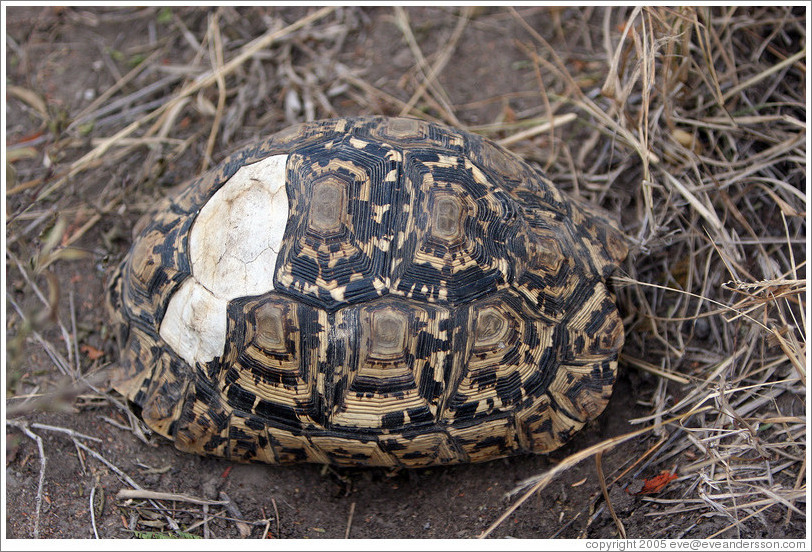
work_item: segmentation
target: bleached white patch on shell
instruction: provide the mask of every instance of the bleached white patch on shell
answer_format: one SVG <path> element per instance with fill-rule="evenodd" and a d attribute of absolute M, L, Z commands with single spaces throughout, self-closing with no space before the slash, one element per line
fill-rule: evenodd
<path fill-rule="evenodd" d="M 181 284 L 170 300 L 161 324 L 159 333 L 166 343 L 181 357 L 193 366 L 198 362 L 207 362 L 222 354 L 224 350 L 227 326 L 227 301 L 214 295 L 191 276 Z"/>
<path fill-rule="evenodd" d="M 201 210 L 191 229 L 189 245 L 193 276 L 216 296 L 228 300 L 244 296 L 261 294 L 272 290 L 275 265 L 288 218 L 288 199 L 285 184 L 287 155 L 270 156 L 259 162 L 241 167 L 212 197 Z"/>
<path fill-rule="evenodd" d="M 226 340 L 228 301 L 239 297 L 262 294 L 272 290 L 275 266 L 288 218 L 289 204 L 285 185 L 287 155 L 277 155 L 240 168 L 212 197 L 199 212 L 190 232 L 188 247 L 193 275 L 181 285 L 171 298 L 159 330 L 160 335 L 173 350 L 191 365 L 207 362 L 223 354 Z"/>

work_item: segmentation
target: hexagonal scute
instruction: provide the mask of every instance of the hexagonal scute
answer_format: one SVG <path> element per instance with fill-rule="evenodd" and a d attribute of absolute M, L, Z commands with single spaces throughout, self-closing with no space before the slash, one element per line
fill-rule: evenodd
<path fill-rule="evenodd" d="M 256 414 L 270 424 L 297 427 L 304 423 L 309 423 L 319 416 L 320 401 L 315 391 L 315 363 L 302 353 L 302 333 L 311 329 L 302 327 L 302 312 L 312 309 L 274 291 L 262 296 L 243 298 L 231 302 L 228 309 L 228 333 L 236 338 L 227 345 L 220 371 L 214 378 L 231 407 L 238 411 Z"/>
<path fill-rule="evenodd" d="M 560 246 L 561 241 L 559 237 L 550 232 L 545 232 L 537 230 L 531 234 L 532 238 L 528 242 L 528 257 L 530 269 L 552 275 L 558 274 L 565 259 Z"/>
<path fill-rule="evenodd" d="M 286 188 L 286 167 L 288 155 L 276 155 L 239 168 L 200 209 L 189 234 L 189 256 L 194 278 L 216 297 L 225 300 L 264 293 L 273 289 L 273 278 L 278 252 L 283 241 L 289 212 Z"/>
<path fill-rule="evenodd" d="M 412 425 L 433 424 L 449 373 L 453 335 L 450 329 L 450 312 L 445 309 L 387 297 L 357 306 L 344 308 L 336 312 L 334 333 L 348 335 L 346 362 L 334 367 L 334 387 L 335 393 L 330 421 L 334 428 L 363 428 L 393 431 Z"/>
<path fill-rule="evenodd" d="M 517 208 L 507 195 L 498 191 L 482 172 L 463 157 L 417 151 L 405 153 L 402 186 L 415 201 L 410 207 L 409 227 L 395 240 L 400 257 L 393 263 L 391 293 L 430 302 L 446 301 L 456 304 L 472 300 L 507 286 L 512 279 L 513 269 L 507 244 L 519 227 Z"/>
<path fill-rule="evenodd" d="M 430 203 L 431 207 L 431 215 L 429 229 L 429 235 L 435 240 L 450 247 L 461 243 L 464 238 L 464 224 L 468 216 L 468 211 L 464 201 L 454 195 L 445 193 L 437 193 Z"/>
<path fill-rule="evenodd" d="M 443 420 L 454 423 L 501 411 L 511 411 L 524 400 L 542 393 L 553 378 L 557 360 L 557 352 L 554 348 L 553 336 L 554 328 L 541 318 L 532 315 L 521 296 L 510 290 L 473 303 L 469 309 L 468 324 L 462 331 L 467 336 L 467 343 L 458 364 L 459 376 L 453 379 L 459 383 L 450 392 L 442 416 Z"/>
<path fill-rule="evenodd" d="M 259 305 L 254 312 L 254 319 L 251 328 L 253 332 L 250 343 L 257 349 L 266 353 L 286 354 L 296 347 L 296 343 L 290 343 L 289 338 L 287 324 L 289 316 L 286 306 L 267 302 Z M 250 332 L 246 331 L 246 341 Z"/>
<path fill-rule="evenodd" d="M 409 329 L 409 313 L 400 309 L 391 307 L 384 307 L 372 311 L 362 319 L 363 334 L 366 338 L 368 349 L 365 360 L 376 361 L 403 358 L 406 353 L 405 346 L 407 338 L 406 334 Z"/>
<path fill-rule="evenodd" d="M 523 270 L 515 280 L 514 287 L 526 297 L 535 310 L 554 321 L 561 321 L 572 309 L 580 304 L 591 291 L 592 286 L 586 269 L 581 262 L 571 256 L 565 256 L 563 252 L 569 249 L 572 240 L 559 228 L 534 228 L 518 236 L 514 246 L 522 255 L 519 260 L 524 260 Z"/>
<path fill-rule="evenodd" d="M 477 310 L 475 325 L 474 345 L 474 349 L 481 351 L 504 347 L 504 341 L 513 324 L 513 320 L 510 320 L 495 307 L 486 307 Z"/>
<path fill-rule="evenodd" d="M 288 162 L 288 178 L 290 215 L 285 241 L 279 254 L 274 288 L 331 311 L 350 303 L 368 300 L 384 294 L 387 288 L 393 235 L 405 227 L 405 215 L 396 207 L 403 201 L 401 188 L 397 185 L 401 157 L 398 151 L 355 137 L 344 137 L 313 144 L 292 153 Z"/>

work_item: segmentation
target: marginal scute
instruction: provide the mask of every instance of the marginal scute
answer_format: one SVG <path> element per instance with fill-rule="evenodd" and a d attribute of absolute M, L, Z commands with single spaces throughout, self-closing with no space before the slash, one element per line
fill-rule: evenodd
<path fill-rule="evenodd" d="M 585 366 L 562 364 L 549 388 L 549 393 L 559 407 L 571 418 L 579 422 L 585 422 L 598 416 L 604 409 L 609 399 L 616 374 L 616 363 L 608 362 L 601 366 L 589 365 Z"/>
<path fill-rule="evenodd" d="M 507 455 L 517 448 L 516 432 L 512 418 L 507 416 L 495 417 L 497 418 L 486 419 L 475 424 L 471 424 L 464 427 L 449 426 L 449 434 L 458 442 L 460 447 L 467 456 L 468 461 L 477 462 Z"/>
<path fill-rule="evenodd" d="M 364 441 L 354 437 L 341 437 L 333 435 L 315 435 L 310 438 L 312 445 L 316 448 L 332 463 L 340 465 L 351 465 L 356 463 L 370 465 L 390 467 L 396 465 L 395 459 L 381 449 L 376 441 Z"/>
<path fill-rule="evenodd" d="M 122 353 L 112 381 L 147 425 L 185 451 L 248 462 L 278 464 L 313 462 L 344 466 L 422 467 L 489 460 L 523 452 L 545 453 L 555 449 L 606 408 L 616 377 L 624 327 L 607 280 L 629 251 L 623 236 L 606 215 L 567 197 L 537 170 L 483 137 L 413 118 L 357 117 L 303 123 L 250 145 L 164 200 L 141 220 L 132 250 L 108 284 L 108 302 Z"/>
<path fill-rule="evenodd" d="M 466 459 L 465 455 L 453 445 L 453 440 L 446 434 L 442 432 L 412 432 L 401 437 L 397 434 L 382 437 L 380 443 L 381 449 L 389 453 L 401 467 L 425 467 L 440 464 L 457 463 Z"/>
<path fill-rule="evenodd" d="M 562 358 L 568 361 L 598 362 L 603 359 L 615 361 L 624 341 L 623 325 L 615 305 L 614 299 L 609 293 L 603 283 L 596 283 L 592 289 L 591 295 L 572 313 L 570 321 L 566 328 L 568 334 L 567 345 L 563 351 Z"/>

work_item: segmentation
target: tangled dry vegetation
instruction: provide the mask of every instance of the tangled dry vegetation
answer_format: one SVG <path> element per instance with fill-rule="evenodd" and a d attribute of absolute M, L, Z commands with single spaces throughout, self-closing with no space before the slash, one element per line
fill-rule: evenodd
<path fill-rule="evenodd" d="M 682 488 L 678 499 L 647 499 L 669 505 L 656 515 L 670 515 L 695 509 L 727 518 L 730 524 L 716 534 L 732 537 L 741 522 L 776 507 L 803 517 L 806 492 L 806 347 L 806 176 L 805 35 L 800 20 L 793 53 L 776 49 L 774 39 L 790 32 L 789 13 L 637 8 L 628 18 L 618 38 L 612 40 L 608 15 L 603 43 L 609 71 L 600 88 L 582 89 L 544 38 L 536 37 L 546 58 L 530 53 L 547 74 L 557 75 L 564 90 L 557 98 L 595 126 L 579 151 L 572 152 L 576 166 L 584 168 L 575 185 L 605 203 L 609 199 L 623 215 L 623 226 L 639 247 L 625 275 L 615 278 L 626 314 L 627 346 L 622 362 L 655 378 L 650 395 L 643 399 L 651 414 L 632 421 L 644 428 L 577 453 L 546 474 L 525 482 L 532 493 L 541 489 L 556 473 L 583 459 L 618 446 L 622 441 L 648 434 L 654 439 L 648 451 L 613 481 L 646 467 L 664 470 Z M 778 19 L 782 28 L 765 37 L 759 28 Z M 635 187 L 619 191 L 615 187 L 620 176 Z M 620 534 L 625 534 L 622 522 L 613 514 Z M 570 161 L 562 159 L 561 176 Z"/>
<path fill-rule="evenodd" d="M 633 245 L 631 257 L 614 280 L 628 333 L 620 368 L 635 382 L 647 414 L 632 421 L 638 429 L 570 455 L 550 471 L 525 482 L 484 537 L 560 473 L 592 457 L 603 488 L 594 515 L 607 510 L 624 536 L 623 516 L 614 512 L 615 488 L 626 488 L 644 473 L 662 473 L 669 499 L 652 492 L 644 500 L 659 506 L 645 515 L 682 519 L 722 518 L 724 525 L 710 536 L 737 537 L 748 527 L 806 522 L 806 96 L 806 22 L 804 9 L 780 7 L 582 9 L 577 17 L 589 23 L 563 30 L 568 10 L 549 11 L 550 29 L 535 28 L 526 21 L 529 10 L 457 8 L 441 44 L 428 53 L 424 35 L 410 23 L 411 10 L 390 8 L 383 14 L 362 9 L 329 7 L 288 10 L 283 18 L 272 10 L 252 12 L 251 25 L 239 10 L 69 10 L 59 15 L 96 24 L 148 17 L 172 29 L 147 46 L 105 54 L 96 62 L 116 75 L 115 83 L 94 99 L 59 106 L 20 82 L 7 86 L 8 97 L 37 127 L 8 125 L 6 202 L 7 410 L 10 424 L 36 440 L 49 428 L 27 422 L 27 414 L 54 403 L 53 367 L 62 375 L 57 398 L 75 407 L 111 400 L 96 377 L 114 355 L 103 326 L 77 326 L 72 285 L 58 274 L 61 266 L 88 257 L 100 265 L 118 260 L 129 237 L 126 224 L 149 207 L 165 182 L 205 170 L 229 151 L 296 121 L 357 114 L 409 114 L 483 133 L 537 164 L 566 189 L 616 214 Z M 456 100 L 444 76 L 453 62 L 459 42 L 472 25 L 501 25 L 508 21 L 524 30 L 515 41 L 536 78 L 535 91 L 501 91 L 488 122 L 469 115 L 483 104 Z M 375 68 L 353 66 L 338 55 L 372 17 L 384 17 L 398 28 L 412 58 L 393 91 L 378 85 Z M 645 440 L 647 452 L 604 474 L 601 456 L 630 439 Z M 192 506 L 239 520 L 226 500 Z M 658 536 L 681 537 L 694 527 L 674 526 Z M 92 438 L 73 433 L 77 446 L 93 452 Z M 8 50 L 25 64 L 24 46 L 11 41 Z M 32 349 L 39 351 L 41 378 L 31 372 Z M 170 530 L 179 528 L 169 512 L 156 505 Z M 531 106 L 519 110 L 509 107 L 515 97 Z M 171 48 L 189 57 L 166 61 Z M 187 532 L 202 531 L 202 523 L 182 525 Z M 117 54 L 132 65 L 124 72 Z"/>

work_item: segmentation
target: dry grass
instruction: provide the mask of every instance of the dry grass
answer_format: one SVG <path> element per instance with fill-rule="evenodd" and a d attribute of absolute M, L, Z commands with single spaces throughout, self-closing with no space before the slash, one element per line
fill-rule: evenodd
<path fill-rule="evenodd" d="M 739 521 L 760 516 L 769 507 L 785 508 L 787 523 L 793 514 L 802 516 L 806 493 L 806 132 L 805 49 L 785 52 L 770 42 L 781 32 L 804 37 L 803 20 L 772 10 L 720 10 L 685 8 L 637 8 L 622 22 L 622 29 L 612 27 L 613 15 L 606 10 L 603 42 L 609 67 L 598 96 L 580 87 L 557 51 L 539 35 L 527 50 L 543 71 L 556 77 L 564 91 L 561 97 L 593 126 L 581 152 L 573 152 L 580 170 L 571 174 L 587 192 L 623 213 L 624 228 L 638 245 L 626 273 L 615 278 L 627 323 L 626 365 L 657 377 L 649 398 L 650 415 L 632 421 L 668 441 L 646 460 L 646 471 L 675 470 L 680 491 L 678 500 L 647 499 L 669 506 L 656 512 L 659 517 L 696 509 L 731 522 L 713 536 L 739 537 Z M 546 486 L 557 472 L 641 433 L 635 432 L 573 455 L 548 473 L 523 483 L 535 493 Z M 765 36 L 761 28 L 777 18 L 789 25 Z M 639 184 L 626 190 L 616 189 L 616 177 Z M 566 174 L 570 160 L 560 159 L 560 174 Z M 599 149 L 610 138 L 613 149 Z"/>
<path fill-rule="evenodd" d="M 480 131 L 540 164 L 564 187 L 619 216 L 635 247 L 615 282 L 628 333 L 621 367 L 638 385 L 647 414 L 632 421 L 641 429 L 579 452 L 521 486 L 527 498 L 580 461 L 609 451 L 630 438 L 651 438 L 651 450 L 638 464 L 630 462 L 605 475 L 597 461 L 604 492 L 589 508 L 603 500 L 622 531 L 605 484 L 624 488 L 664 469 L 679 476 L 669 483 L 669 498 L 648 496 L 652 517 L 691 512 L 726 523 L 711 536 L 740 537 L 743 524 L 768 524 L 767 513 L 780 511 L 785 524 L 806 516 L 806 134 L 806 25 L 801 12 L 784 7 L 583 9 L 581 17 L 592 22 L 574 35 L 561 29 L 559 11 L 552 11 L 555 32 L 543 35 L 524 20 L 535 11 L 504 9 L 494 21 L 512 21 L 526 32 L 515 40 L 536 74 L 538 107 L 518 114 L 507 108 L 493 124 L 466 122 L 442 78 L 467 28 L 481 22 L 476 8 L 461 9 L 439 49 L 428 56 L 406 9 L 393 8 L 390 16 L 416 60 L 400 94 L 367 79 L 364 70 L 336 60 L 345 42 L 370 15 L 356 8 L 309 9 L 293 20 L 266 15 L 259 36 L 242 31 L 234 8 L 191 12 L 74 10 L 68 16 L 120 22 L 128 17 L 164 17 L 173 28 L 173 43 L 187 43 L 195 58 L 161 62 L 172 53 L 170 41 L 156 41 L 151 50 L 122 52 L 140 61 L 122 75 L 107 52 L 98 63 L 116 73 L 115 84 L 95 100 L 72 111 L 50 103 L 33 89 L 11 84 L 7 92 L 36 123 L 27 136 L 7 146 L 6 230 L 8 394 L 11 413 L 23 416 L 27 410 L 116 400 L 104 394 L 91 376 L 104 366 L 81 346 L 89 331 L 78 325 L 72 291 L 55 276 L 61 266 L 89 257 L 113 260 L 130 230 L 119 218 L 134 217 L 150 207 L 170 166 L 177 174 L 203 171 L 228 151 L 299 120 L 358 113 L 408 114 Z M 143 495 L 125 498 L 135 517 L 151 515 L 156 526 L 178 529 L 172 512 L 154 501 L 195 503 L 201 526 L 213 515 L 245 523 L 221 502 L 195 502 L 188 497 Z M 55 393 L 24 373 L 25 344 L 33 341 L 69 384 Z M 14 423 L 38 444 L 44 470 L 46 453 L 32 426 Z M 206 33 L 194 35 L 189 22 L 203 17 Z M 109 337 L 101 330 L 94 345 L 110 351 Z M 487 535 L 521 504 L 520 500 L 482 534 Z M 11 42 L 8 49 L 26 63 L 23 48 Z M 660 536 L 679 537 L 691 529 L 680 527 Z M 255 522 L 267 533 L 273 516 Z M 73 436 L 77 449 L 90 447 Z"/>

